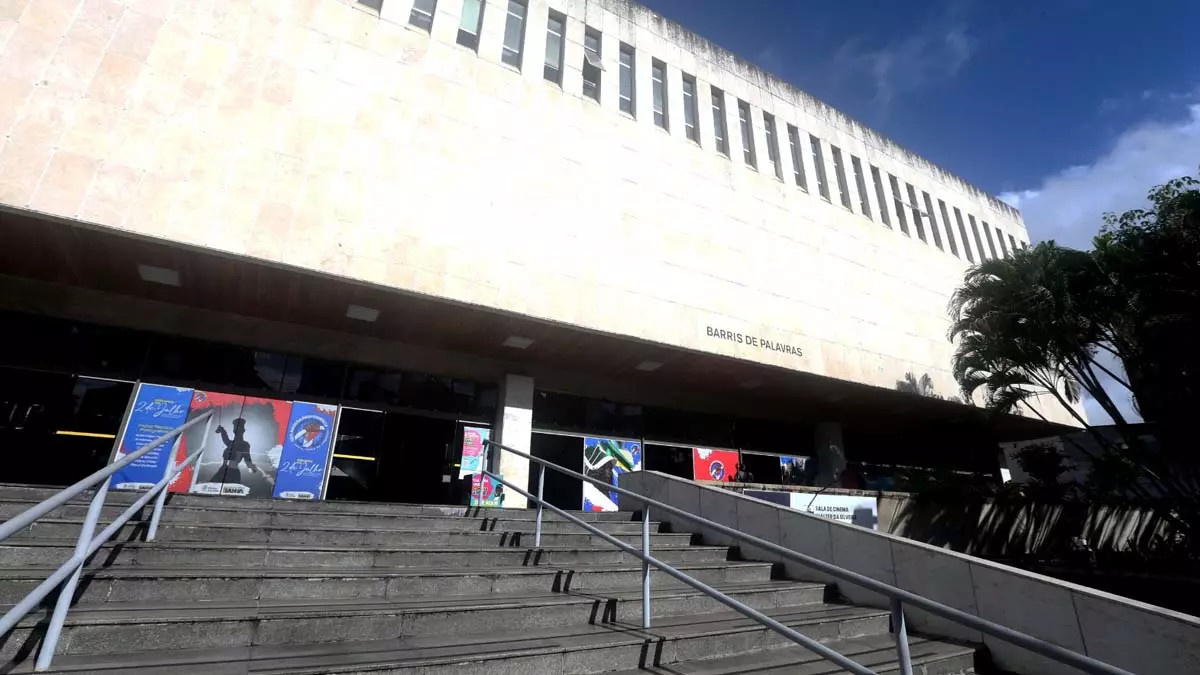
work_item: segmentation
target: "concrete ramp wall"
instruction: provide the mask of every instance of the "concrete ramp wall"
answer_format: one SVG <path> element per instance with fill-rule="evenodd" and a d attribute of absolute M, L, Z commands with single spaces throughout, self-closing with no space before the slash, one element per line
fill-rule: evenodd
<path fill-rule="evenodd" d="M 820 518 L 743 495 L 655 472 L 643 471 L 621 476 L 621 487 L 738 530 L 1062 646 L 1141 675 L 1174 675 L 1200 672 L 1200 618 L 1179 613 L 898 537 Z M 997 668 L 1023 675 L 1074 674 L 1078 671 L 919 610 L 906 608 L 910 630 L 932 636 L 961 639 L 986 645 Z M 741 554 L 750 559 L 783 563 L 789 578 L 837 583 L 840 594 L 850 603 L 888 607 L 885 597 L 827 577 L 798 564 L 743 544 Z M 700 533 L 707 543 L 722 545 L 737 543 L 682 518 L 652 511 L 651 518 L 669 523 L 676 531 Z M 621 499 L 623 510 L 639 510 L 636 500 Z"/>

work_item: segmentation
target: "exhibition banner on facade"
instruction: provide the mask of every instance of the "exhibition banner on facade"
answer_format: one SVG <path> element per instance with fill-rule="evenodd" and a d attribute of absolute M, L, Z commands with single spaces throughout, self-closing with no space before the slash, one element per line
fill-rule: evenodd
<path fill-rule="evenodd" d="M 876 498 L 872 496 L 864 496 L 800 493 L 790 493 L 791 508 L 824 518 L 876 530 L 878 520 L 878 507 Z"/>
<path fill-rule="evenodd" d="M 464 478 L 469 475 L 478 474 L 483 470 L 483 463 L 485 442 L 490 439 L 490 429 L 480 427 L 464 426 L 463 431 L 463 437 L 462 452 L 459 477 Z"/>
<path fill-rule="evenodd" d="M 319 499 L 329 465 L 329 457 L 336 413 L 336 406 L 297 401 L 292 403 L 290 417 L 286 427 L 287 431 L 276 474 L 273 496 L 286 499 L 311 500 Z"/>
<path fill-rule="evenodd" d="M 274 493 L 274 484 L 288 427 L 291 408 L 291 402 L 196 390 L 193 396 L 190 416 L 194 417 L 210 410 L 214 411 L 213 433 L 217 439 L 208 441 L 197 465 L 191 488 L 192 493 L 270 498 Z M 200 425 L 184 434 L 187 447 L 194 448 L 203 442 L 204 427 Z"/>
<path fill-rule="evenodd" d="M 693 468 L 695 480 L 702 481 L 712 481 L 731 482 L 734 478 L 739 460 L 738 451 L 701 448 L 693 448 Z"/>
<path fill-rule="evenodd" d="M 184 424 L 188 418 L 189 404 L 193 394 L 193 389 L 150 384 L 140 384 L 138 389 L 113 461 L 132 453 L 159 437 Z M 177 438 L 153 450 L 111 476 L 110 488 L 121 490 L 147 490 L 163 478 L 167 459 L 178 444 Z"/>
<path fill-rule="evenodd" d="M 637 442 L 595 438 L 584 438 L 584 474 L 614 486 L 618 485 L 620 474 L 642 470 L 642 451 L 641 444 Z M 590 483 L 583 482 L 583 511 L 618 511 L 618 494 L 613 491 L 605 491 Z"/>
<path fill-rule="evenodd" d="M 481 473 L 472 475 L 471 507 L 499 508 L 503 506 L 503 485 L 490 477 Z"/>

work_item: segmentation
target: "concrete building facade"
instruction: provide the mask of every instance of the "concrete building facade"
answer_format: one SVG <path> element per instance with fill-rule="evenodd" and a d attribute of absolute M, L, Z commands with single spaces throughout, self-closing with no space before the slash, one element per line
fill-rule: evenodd
<path fill-rule="evenodd" d="M 628 0 L 0 0 L 0 204 L 4 204 L 4 306 L 8 309 L 473 377 L 500 385 L 497 431 L 506 442 L 528 449 L 540 391 L 811 423 L 816 445 L 839 445 L 843 409 L 860 425 L 899 430 L 920 420 L 976 424 L 975 414 L 955 398 L 946 304 L 968 265 L 1027 245 L 1029 238 L 1018 211 L 721 48 Z M 981 422 L 982 438 L 1046 435 L 1046 426 L 1032 418 Z M 1040 410 L 1051 422 L 1071 423 L 1066 410 Z M 296 310 L 327 301 L 329 317 Z M 929 401 L 912 402 L 914 382 Z"/>

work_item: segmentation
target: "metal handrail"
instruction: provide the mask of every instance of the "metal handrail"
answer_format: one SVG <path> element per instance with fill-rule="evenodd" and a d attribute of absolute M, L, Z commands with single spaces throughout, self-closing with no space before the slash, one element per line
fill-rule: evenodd
<path fill-rule="evenodd" d="M 89 488 L 99 485 L 92 499 L 72 556 L 0 618 L 0 637 L 7 634 L 51 593 L 62 584 L 54 610 L 35 664 L 36 672 L 49 669 L 85 562 L 116 534 L 133 516 L 153 499 L 157 497 L 146 538 L 149 542 L 155 538 L 168 487 L 181 472 L 199 458 L 204 451 L 213 412 L 209 411 L 155 439 L 146 445 L 17 515 L 0 525 L 0 542 L 5 540 Z M 177 465 L 170 453 L 161 479 L 97 535 L 93 536 L 107 496 L 111 476 L 202 421 L 206 423 L 204 436 L 199 448 Z"/>
<path fill-rule="evenodd" d="M 901 658 L 901 672 L 906 675 L 911 673 L 903 612 L 904 605 L 912 606 L 1093 675 L 1136 675 L 1131 672 L 988 620 L 967 613 L 908 591 L 781 546 L 773 542 L 753 536 L 670 505 L 574 471 L 488 439 L 485 443 L 540 464 L 542 479 L 546 467 L 636 500 L 646 508 L 653 507 L 715 531 L 734 539 L 802 564 L 826 574 L 889 597 L 896 630 L 897 647 Z"/>

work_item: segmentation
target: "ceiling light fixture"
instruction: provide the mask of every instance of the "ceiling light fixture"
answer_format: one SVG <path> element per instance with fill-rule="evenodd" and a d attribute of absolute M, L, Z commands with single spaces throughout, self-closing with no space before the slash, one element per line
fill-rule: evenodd
<path fill-rule="evenodd" d="M 175 287 L 179 287 L 181 284 L 179 272 L 177 270 L 149 265 L 143 264 L 137 266 L 139 276 L 143 281 Z"/>
<path fill-rule="evenodd" d="M 536 341 L 530 338 L 512 335 L 508 337 L 502 342 L 502 346 L 518 349 L 526 349 Z"/>
<path fill-rule="evenodd" d="M 376 322 L 380 314 L 380 310 L 376 309 L 352 304 L 347 306 L 346 317 L 349 318 L 366 322 Z"/>

